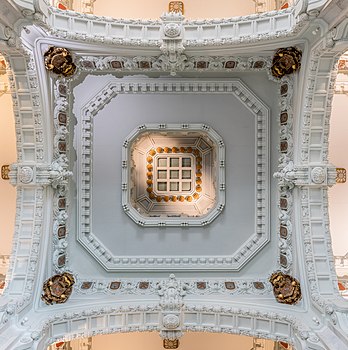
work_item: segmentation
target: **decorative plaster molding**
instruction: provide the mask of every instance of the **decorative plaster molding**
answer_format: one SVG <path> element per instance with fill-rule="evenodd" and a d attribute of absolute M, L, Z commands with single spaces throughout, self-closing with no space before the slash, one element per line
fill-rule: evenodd
<path fill-rule="evenodd" d="M 246 280 L 232 279 L 186 279 L 184 278 L 179 280 L 184 283 L 186 295 L 247 295 L 270 296 L 272 293 L 272 287 L 267 279 Z M 78 277 L 73 291 L 78 295 L 93 295 L 97 294 L 118 295 L 128 294 L 139 295 L 156 295 L 158 287 L 162 282 L 156 278 L 128 279 L 120 278 L 116 280 L 86 279 L 82 277 Z"/>
<path fill-rule="evenodd" d="M 68 158 L 69 154 L 69 144 L 67 136 L 69 131 L 70 119 L 68 106 L 70 97 L 68 80 L 64 78 L 59 78 L 55 80 L 53 92 L 55 97 L 54 104 L 54 121 L 55 133 L 53 141 L 53 161 L 49 168 L 49 181 L 54 189 L 53 204 L 53 253 L 52 258 L 55 269 L 55 273 L 60 273 L 64 272 L 68 263 L 68 255 L 67 251 L 68 245 L 68 221 L 69 217 L 68 213 L 69 201 L 68 181 L 73 172 L 68 170 L 69 166 Z"/>
<path fill-rule="evenodd" d="M 161 38 L 162 42 L 160 49 L 163 54 L 162 57 L 162 62 L 165 62 L 170 70 L 171 75 L 176 75 L 176 71 L 182 67 L 182 58 L 182 54 L 185 49 L 183 45 L 183 30 L 182 25 L 184 18 L 182 14 L 178 13 L 171 12 L 163 14 L 161 18 L 162 22 Z"/>
<path fill-rule="evenodd" d="M 301 188 L 301 213 L 302 231 L 305 256 L 305 264 L 310 291 L 311 299 L 315 307 L 325 314 L 334 325 L 338 323 L 339 316 L 338 307 L 341 311 L 341 304 L 337 287 L 337 279 L 334 264 L 329 226 L 328 203 L 328 186 L 333 185 L 335 181 L 334 167 L 328 163 L 328 144 L 329 124 L 337 70 L 337 60 L 343 49 L 339 45 L 335 51 L 335 43 L 343 38 L 336 33 L 344 33 L 340 25 L 317 43 L 311 50 L 308 67 L 308 83 L 303 106 L 304 113 L 302 118 L 301 132 L 302 142 L 299 148 L 302 164 L 310 169 L 310 180 L 315 186 L 308 185 Z M 330 301 L 325 298 L 328 294 L 332 295 Z M 342 22 L 345 28 L 347 24 Z"/>
<path fill-rule="evenodd" d="M 167 47 L 160 33 L 165 33 L 165 27 L 169 19 L 172 28 L 174 23 L 178 36 L 184 47 L 215 47 L 224 45 L 253 43 L 294 36 L 307 24 L 309 18 L 306 13 L 296 14 L 296 9 L 294 8 L 251 15 L 224 19 L 184 21 L 180 18 L 180 24 L 175 23 L 168 13 L 161 21 L 141 20 L 116 20 L 109 17 L 98 17 L 94 15 L 87 15 L 70 11 L 63 11 L 49 6 L 47 19 L 50 29 L 50 34 L 61 38 L 92 42 L 103 42 L 107 44 L 130 46 Z M 93 28 L 98 28 L 98 34 L 94 33 Z"/>
<path fill-rule="evenodd" d="M 239 56 L 190 56 L 180 53 L 175 56 L 172 62 L 169 60 L 168 56 L 163 54 L 158 56 L 136 56 L 132 57 L 122 56 L 79 56 L 76 61 L 80 69 L 87 72 L 99 71 L 110 72 L 124 72 L 131 71 L 152 72 L 157 72 L 170 71 L 174 72 L 181 71 L 195 71 L 199 72 L 210 71 L 223 71 L 227 72 L 234 71 L 244 71 L 248 70 L 255 71 L 261 71 L 266 70 L 268 74 L 273 60 L 268 56 L 253 56 L 249 57 Z"/>
<path fill-rule="evenodd" d="M 268 181 L 268 160 L 269 156 L 268 141 L 268 109 L 240 80 L 231 80 L 205 81 L 201 79 L 196 82 L 192 79 L 186 80 L 166 80 L 148 79 L 142 80 L 129 78 L 129 81 L 120 83 L 111 82 L 105 87 L 83 108 L 80 134 L 82 140 L 78 149 L 79 199 L 80 214 L 78 220 L 78 240 L 102 265 L 105 269 L 114 271 L 119 270 L 150 269 L 172 269 L 174 260 L 176 269 L 233 270 L 240 269 L 253 255 L 257 253 L 268 240 L 268 200 L 269 196 Z M 103 243 L 91 231 L 88 215 L 83 214 L 91 212 L 90 189 L 89 175 L 91 171 L 90 166 L 93 150 L 90 146 L 93 128 L 93 118 L 112 98 L 121 93 L 153 93 L 192 93 L 213 94 L 228 93 L 234 96 L 254 115 L 258 141 L 255 146 L 257 155 L 256 178 L 257 198 L 255 198 L 257 217 L 255 231 L 245 243 L 231 256 L 205 257 L 168 257 L 164 258 L 140 256 L 135 257 L 131 256 L 115 257 Z M 151 225 L 163 223 L 163 218 L 153 218 Z M 123 209 L 128 213 L 132 214 L 131 210 L 125 202 L 123 202 Z M 125 159 L 121 166 L 124 173 L 129 165 Z M 191 224 L 188 220 L 183 220 L 180 225 L 187 226 Z M 206 225 L 204 221 L 198 221 L 198 225 Z M 216 208 L 222 211 L 223 203 Z M 141 219 L 144 226 L 149 223 Z M 129 142 L 125 141 L 124 146 L 128 146 Z"/>
<path fill-rule="evenodd" d="M 211 223 L 217 217 L 221 214 L 225 205 L 225 192 L 226 188 L 225 171 L 225 147 L 223 139 L 214 129 L 207 125 L 203 124 L 184 124 L 143 124 L 132 130 L 123 143 L 122 152 L 122 181 L 122 207 L 125 213 L 136 223 L 141 226 L 152 226 L 156 227 L 173 226 L 205 226 Z M 202 142 L 204 143 L 202 147 L 207 147 L 209 141 L 211 147 L 204 149 L 196 148 L 202 152 L 202 157 L 209 156 L 210 164 L 203 163 L 203 168 L 199 171 L 203 178 L 213 178 L 211 186 L 215 188 L 211 191 L 203 190 L 200 194 L 204 204 L 199 204 L 195 205 L 195 209 L 190 211 L 186 209 L 183 203 L 178 203 L 179 207 L 175 213 L 179 213 L 177 218 L 172 215 L 165 215 L 166 212 L 171 214 L 174 212 L 169 209 L 174 203 L 165 204 L 167 203 L 157 204 L 163 209 L 154 210 L 150 208 L 146 216 L 143 207 L 138 204 L 146 193 L 147 189 L 143 186 L 144 193 L 141 193 L 141 185 L 135 183 L 136 181 L 132 176 L 134 168 L 139 167 L 146 169 L 145 165 L 145 157 L 143 157 L 143 163 L 134 164 L 133 159 L 138 157 L 141 148 L 139 145 L 142 135 L 149 133 L 152 140 L 154 140 L 156 136 L 160 137 L 163 132 L 172 134 L 171 138 L 177 137 L 178 140 L 189 132 L 191 140 L 195 134 L 195 139 L 202 138 L 197 147 Z M 164 90 L 173 89 L 170 84 L 164 82 Z M 85 185 L 86 192 L 82 193 L 83 198 L 88 198 L 88 189 Z M 85 128 L 93 129 L 85 118 Z M 189 82 L 187 85 L 183 86 L 182 91 L 188 92 Z M 144 170 L 144 183 L 145 185 L 146 175 Z M 186 146 L 195 146 L 191 144 L 185 143 Z M 85 147 L 91 147 L 86 142 Z M 137 198 L 131 195 L 137 193 Z M 150 216 L 157 213 L 156 217 Z M 183 212 L 188 215 L 180 215 Z M 258 206 L 258 210 L 263 209 Z M 94 122 L 90 120 L 91 125 Z M 205 167 L 211 170 L 206 170 Z M 81 169 L 85 172 L 84 168 Z"/>
<path fill-rule="evenodd" d="M 29 305 L 32 299 L 37 275 L 40 252 L 40 245 L 43 239 L 44 218 L 46 214 L 46 193 L 44 188 L 40 183 L 34 182 L 37 170 L 40 164 L 45 164 L 45 153 L 44 149 L 46 145 L 42 137 L 43 133 L 42 107 L 38 82 L 38 75 L 35 65 L 33 55 L 29 56 L 28 51 L 20 50 L 10 54 L 5 51 L 5 57 L 7 61 L 7 72 L 13 100 L 13 106 L 15 121 L 18 163 L 13 166 L 14 170 L 18 168 L 18 176 L 15 227 L 13 239 L 13 248 L 9 266 L 6 276 L 6 283 L 7 287 L 4 292 L 4 296 L 12 300 L 2 307 L 0 314 L 1 320 L 1 326 L 6 327 L 11 319 Z M 17 178 L 17 170 L 9 173 L 15 173 Z"/>
<path fill-rule="evenodd" d="M 292 261 L 293 257 L 292 250 L 293 206 L 293 198 L 292 193 L 298 174 L 294 167 L 293 160 L 293 108 L 292 110 L 294 90 L 293 81 L 293 77 L 287 76 L 279 80 L 280 96 L 280 115 L 279 119 L 280 123 L 279 134 L 280 134 L 279 147 L 280 155 L 278 167 L 279 171 L 272 175 L 280 180 L 278 181 L 279 193 L 279 251 L 279 262 L 280 270 L 285 274 L 290 273 L 292 266 Z"/>
<path fill-rule="evenodd" d="M 257 310 L 243 307 L 235 307 L 216 305 L 196 305 L 191 303 L 185 305 L 180 314 L 183 331 L 188 331 L 238 334 L 269 339 L 286 342 L 290 344 L 299 343 L 319 349 L 324 349 L 318 336 L 304 323 L 297 318 L 284 312 L 268 311 Z M 85 337 L 108 333 L 142 331 L 160 331 L 163 324 L 159 323 L 161 311 L 158 305 L 149 303 L 145 305 L 134 305 L 118 307 L 112 306 L 98 308 L 79 310 L 73 312 L 56 313 L 50 316 L 43 322 L 37 332 L 39 334 L 46 334 L 50 329 L 50 337 L 46 341 L 46 345 L 57 341 L 70 340 L 81 336 Z M 79 324 L 96 324 L 92 327 L 85 327 L 83 331 L 77 329 L 74 323 L 75 320 L 79 320 Z M 97 317 L 101 322 L 97 324 L 89 322 Z M 251 325 L 259 325 L 257 329 Z M 69 332 L 63 331 L 69 329 Z"/>

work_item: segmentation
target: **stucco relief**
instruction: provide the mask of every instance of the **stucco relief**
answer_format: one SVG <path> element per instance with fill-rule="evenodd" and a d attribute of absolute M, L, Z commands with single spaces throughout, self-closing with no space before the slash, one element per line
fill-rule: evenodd
<path fill-rule="evenodd" d="M 158 82 L 150 79 L 143 82 L 131 80 L 129 84 L 110 83 L 94 98 L 86 105 L 81 116 L 83 120 L 81 132 L 82 140 L 78 157 L 81 171 L 80 184 L 83 208 L 82 212 L 90 210 L 90 183 L 88 179 L 88 171 L 83 170 L 91 168 L 89 154 L 93 155 L 93 149 L 84 150 L 91 141 L 91 135 L 90 131 L 94 116 L 113 98 L 118 94 L 153 92 L 161 93 L 167 91 L 204 94 L 206 93 L 213 94 L 225 91 L 236 97 L 257 119 L 258 147 L 257 155 L 261 160 L 257 164 L 257 188 L 259 192 L 255 201 L 258 218 L 254 232 L 233 255 L 221 257 L 201 257 L 197 259 L 190 257 L 167 257 L 163 259 L 155 257 L 121 257 L 113 256 L 109 249 L 103 245 L 101 241 L 90 229 L 87 216 L 83 214 L 80 217 L 79 231 L 78 238 L 96 259 L 109 270 L 145 268 L 144 261 L 147 266 L 156 269 L 166 269 L 174 260 L 177 268 L 182 269 L 195 266 L 202 269 L 206 268 L 213 269 L 217 268 L 230 269 L 239 268 L 249 260 L 268 240 L 267 222 L 268 204 L 268 186 L 267 182 L 268 172 L 268 145 L 268 108 L 258 99 L 253 94 L 246 86 L 239 81 L 223 82 L 214 83 L 211 81 L 204 83 L 201 79 L 198 85 L 187 81 L 178 81 L 172 82 L 168 81 Z M 130 188 L 127 174 L 132 165 L 127 157 L 128 148 L 131 142 L 127 138 L 123 143 L 123 150 L 122 171 L 123 175 L 122 188 L 122 207 L 126 214 L 132 217 L 140 226 L 173 226 L 178 225 L 182 227 L 196 226 L 204 226 L 210 223 L 224 208 L 223 198 L 225 190 L 224 181 L 220 178 L 218 192 L 221 199 L 209 218 L 184 218 L 173 220 L 166 220 L 160 217 L 142 217 L 128 203 L 128 192 Z M 223 143 L 217 138 L 218 148 L 221 153 L 218 165 L 220 169 L 219 176 L 223 176 L 225 163 L 223 157 Z M 175 128 L 189 131 L 193 127 L 188 124 L 177 125 Z M 166 124 L 151 125 L 153 129 L 166 129 Z M 209 133 L 209 127 L 201 126 L 202 130 Z M 202 260 L 208 263 L 204 268 L 201 264 Z M 147 129 L 146 125 L 140 127 L 140 131 Z M 138 128 L 132 134 L 140 132 Z"/>
<path fill-rule="evenodd" d="M 244 308 L 236 309 L 214 305 L 202 306 L 185 304 L 185 312 L 190 312 L 190 318 L 195 311 L 199 320 L 199 313 L 213 315 L 215 320 L 219 319 L 216 315 L 230 316 L 237 320 L 238 315 L 245 317 L 254 324 L 259 320 L 270 320 L 270 329 L 264 329 L 257 331 L 248 328 L 240 329 L 236 323 L 226 325 L 216 322 L 212 324 L 188 324 L 184 326 L 183 330 L 201 330 L 254 335 L 260 335 L 278 340 L 293 342 L 295 338 L 305 342 L 307 346 L 324 347 L 312 329 L 302 324 L 292 315 L 286 315 L 279 313 L 256 311 L 251 311 Z M 327 292 L 328 284 L 324 285 L 318 282 L 316 274 L 318 270 L 316 253 L 313 238 L 314 233 L 318 234 L 318 225 L 322 225 L 324 231 L 319 234 L 324 237 L 320 247 L 330 256 L 331 252 L 329 234 L 327 207 L 327 194 L 324 182 L 314 188 L 302 188 L 300 192 L 301 199 L 301 210 L 307 273 L 309 277 L 309 284 L 312 300 L 326 316 L 326 320 L 335 324 L 339 324 L 337 308 L 321 296 L 322 291 Z M 17 294 L 22 293 L 14 302 L 2 310 L 4 325 L 10 319 L 15 317 L 30 301 L 30 293 L 33 289 L 35 280 L 41 240 L 43 210 L 46 202 L 44 189 L 39 185 L 35 184 L 35 191 L 28 191 L 19 184 L 18 193 L 18 213 L 24 213 L 23 208 L 27 208 L 28 203 L 21 202 L 25 196 L 36 203 L 32 213 L 36 223 L 28 231 L 32 242 L 31 249 L 26 256 L 30 257 L 26 278 L 16 279 Z M 29 347 L 41 337 L 52 325 L 52 331 L 50 341 L 64 337 L 59 331 L 60 326 L 72 327 L 71 337 L 82 334 L 79 330 L 73 328 L 73 320 L 86 320 L 86 325 L 91 323 L 91 315 L 103 317 L 117 311 L 121 315 L 125 315 L 130 312 L 134 315 L 135 310 L 148 310 L 154 312 L 157 306 L 147 308 L 143 306 L 109 310 L 105 306 L 97 310 L 87 310 L 50 315 L 40 326 L 32 326 L 32 322 L 21 318 L 21 324 L 25 330 L 21 339 L 23 346 Z M 33 73 L 28 81 L 34 93 L 33 104 L 34 111 L 32 116 L 35 121 L 35 142 L 33 154 L 34 159 L 41 161 L 45 155 L 42 135 L 43 125 L 37 90 L 37 81 Z M 306 105 L 307 111 L 304 116 L 302 161 L 307 162 L 313 155 L 310 143 L 310 124 L 318 115 L 310 115 L 311 104 L 313 100 L 313 96 L 306 96 Z M 109 323 L 109 319 L 105 318 L 105 327 L 86 331 L 95 334 L 99 333 L 114 332 L 120 330 L 160 330 L 158 325 L 144 324 L 137 326 L 126 324 L 119 328 Z M 29 153 L 27 149 L 23 149 L 23 140 L 18 136 L 19 151 L 18 156 L 19 161 L 25 160 Z M 311 210 L 317 210 L 320 203 L 324 205 L 319 209 L 324 221 L 313 221 Z M 277 327 L 290 326 L 288 333 L 274 334 L 275 325 L 273 320 L 277 320 Z M 293 179 L 290 167 L 284 171 L 281 177 L 290 183 Z M 19 231 L 16 227 L 15 244 L 15 250 L 18 251 L 18 245 L 24 240 Z M 14 102 L 15 107 L 16 119 L 21 121 L 22 117 L 18 100 Z M 327 150 L 325 144 L 320 155 L 325 163 L 327 159 Z M 66 218 L 66 211 L 59 211 L 59 224 Z M 14 259 L 9 274 L 19 270 Z M 280 204 L 284 209 L 289 202 L 284 196 Z M 328 115 L 325 120 L 324 131 L 328 133 Z M 26 224 L 22 217 L 17 217 L 17 223 Z M 327 105 L 325 110 L 330 108 L 330 97 Z M 326 269 L 324 274 L 319 277 L 326 277 L 328 273 Z M 333 271 L 330 259 L 327 264 Z M 313 68 L 319 63 L 314 59 Z M 280 234 L 284 234 L 285 230 L 281 227 Z M 314 319 L 313 324 L 318 324 L 318 319 Z M 287 217 L 285 212 L 281 214 L 283 218 Z M 31 330 L 28 330 L 26 324 L 30 324 Z M 309 95 L 314 91 L 309 89 Z M 307 170 L 307 180 L 310 175 Z M 200 282 L 200 288 L 205 285 Z M 283 150 L 287 147 L 284 142 Z M 19 129 L 20 122 L 16 125 Z M 290 330 L 295 332 L 290 335 Z M 229 280 L 229 286 L 233 286 Z M 142 319 L 146 319 L 144 313 Z"/>
<path fill-rule="evenodd" d="M 225 204 L 225 178 L 224 167 L 220 166 L 225 162 L 225 147 L 221 136 L 209 126 L 204 124 L 143 124 L 131 132 L 124 142 L 122 164 L 128 164 L 127 171 L 122 173 L 122 206 L 128 216 L 140 226 L 181 226 L 184 222 L 191 226 L 208 225 L 221 213 Z"/>

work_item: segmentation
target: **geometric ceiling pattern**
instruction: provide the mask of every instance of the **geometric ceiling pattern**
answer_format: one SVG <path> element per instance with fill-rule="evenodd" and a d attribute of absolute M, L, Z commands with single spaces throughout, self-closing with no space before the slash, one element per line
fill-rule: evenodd
<path fill-rule="evenodd" d="M 5 55 L 12 94 L 17 142 L 17 162 L 11 166 L 10 181 L 17 189 L 17 209 L 12 257 L 0 310 L 3 349 L 44 349 L 55 341 L 107 333 L 141 331 L 157 331 L 167 344 L 175 342 L 188 331 L 234 333 L 286 342 L 298 349 L 343 349 L 347 347 L 347 306 L 338 293 L 331 244 L 328 210 L 328 187 L 335 183 L 336 168 L 328 162 L 328 138 L 331 108 L 338 56 L 347 48 L 347 1 L 298 1 L 295 6 L 281 11 L 224 20 L 185 21 L 181 14 L 167 13 L 158 21 L 116 20 L 55 9 L 42 2 L 21 2 L 15 0 L 0 9 L 1 52 Z"/>

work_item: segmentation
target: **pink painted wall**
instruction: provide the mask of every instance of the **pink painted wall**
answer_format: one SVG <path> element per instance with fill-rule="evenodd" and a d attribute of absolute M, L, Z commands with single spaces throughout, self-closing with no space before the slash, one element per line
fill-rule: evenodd
<path fill-rule="evenodd" d="M 166 0 L 149 0 L 145 1 L 133 0 L 121 1 L 97 0 L 94 4 L 94 15 L 109 16 L 116 18 L 135 18 L 158 19 L 163 13 L 168 11 L 168 5 L 170 1 Z M 235 0 L 231 1 L 221 0 L 210 1 L 194 0 L 187 1 L 184 1 L 184 15 L 186 19 L 209 18 L 222 18 L 247 15 L 250 14 L 255 13 L 255 3 L 251 0 Z"/>
<path fill-rule="evenodd" d="M 250 350 L 253 346 L 253 338 L 250 337 L 227 334 L 204 333 L 198 332 L 200 333 L 187 333 L 181 338 L 180 343 L 179 350 L 214 350 L 212 349 L 227 350 L 235 349 L 242 350 Z M 116 349 L 129 350 L 163 350 L 163 344 L 161 339 L 157 332 L 151 333 L 146 332 L 144 333 L 124 333 L 96 336 L 92 339 L 93 350 L 112 350 Z M 273 349 L 274 341 L 265 340 L 266 346 L 263 350 L 269 350 Z"/>
<path fill-rule="evenodd" d="M 348 108 L 348 95 L 344 94 L 334 94 L 332 113 L 330 124 L 329 151 L 329 161 L 337 167 L 345 168 L 348 172 L 348 116 L 347 112 Z M 348 182 L 344 184 L 337 184 L 329 190 L 329 202 L 330 224 L 334 255 L 345 255 L 348 251 L 348 222 L 347 218 L 348 214 Z"/>
<path fill-rule="evenodd" d="M 0 255 L 6 255 L 10 254 L 12 247 L 12 240 L 14 228 L 15 212 L 16 189 L 6 180 L 0 179 Z M 12 99 L 10 94 L 4 94 L 0 99 L 0 165 L 9 164 L 16 162 L 16 151 L 15 134 L 14 119 L 12 105 Z M 1 80 L 4 78 L 2 75 Z"/>

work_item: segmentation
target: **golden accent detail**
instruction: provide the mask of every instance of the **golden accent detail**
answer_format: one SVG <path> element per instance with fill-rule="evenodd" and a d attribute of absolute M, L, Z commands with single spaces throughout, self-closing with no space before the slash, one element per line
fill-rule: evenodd
<path fill-rule="evenodd" d="M 1 170 L 1 178 L 4 180 L 9 180 L 10 165 L 2 165 Z"/>
<path fill-rule="evenodd" d="M 346 169 L 344 168 L 336 168 L 336 183 L 345 183 L 346 181 Z"/>
<path fill-rule="evenodd" d="M 286 75 L 293 73 L 301 68 L 301 64 L 302 52 L 294 47 L 284 48 L 278 49 L 273 58 L 271 70 L 273 76 L 277 78 L 281 78 Z"/>
<path fill-rule="evenodd" d="M 177 339 L 163 339 L 163 347 L 166 349 L 177 349 L 179 346 L 179 340 Z"/>
<path fill-rule="evenodd" d="M 289 275 L 285 274 L 281 272 L 276 272 L 272 274 L 269 280 L 273 286 L 273 291 L 277 301 L 280 303 L 288 304 L 292 305 L 297 303 L 302 298 L 300 284 L 298 280 Z"/>
<path fill-rule="evenodd" d="M 179 13 L 184 14 L 184 3 L 181 1 L 172 1 L 170 2 L 169 3 L 169 12 Z"/>
<path fill-rule="evenodd" d="M 65 48 L 50 47 L 48 51 L 44 55 L 44 61 L 46 69 L 56 74 L 66 76 L 64 77 L 72 76 L 76 70 L 76 66 L 73 62 L 72 56 L 69 50 Z"/>
<path fill-rule="evenodd" d="M 41 299 L 47 304 L 51 304 L 56 303 L 58 304 L 66 302 L 70 296 L 72 292 L 72 288 L 75 282 L 73 275 L 69 273 L 65 272 L 64 273 L 55 275 L 50 278 L 44 282 L 43 287 L 44 294 L 41 295 Z"/>
<path fill-rule="evenodd" d="M 157 147 L 156 150 L 151 148 L 148 152 L 149 156 L 146 157 L 147 165 L 146 164 L 147 172 L 147 178 L 146 182 L 147 186 L 146 190 L 149 194 L 149 198 L 158 202 L 160 202 L 163 200 L 166 202 L 177 202 L 178 199 L 181 202 L 187 201 L 188 202 L 192 202 L 193 199 L 198 200 L 200 196 L 197 192 L 201 192 L 202 190 L 201 186 L 202 182 L 201 178 L 203 173 L 201 172 L 202 166 L 202 158 L 199 150 L 191 147 L 163 147 Z M 171 196 L 167 195 L 163 196 L 157 195 L 153 192 L 153 164 L 153 157 L 158 153 L 191 153 L 195 156 L 196 162 L 196 192 L 191 196 L 179 196 L 173 195 Z"/>

